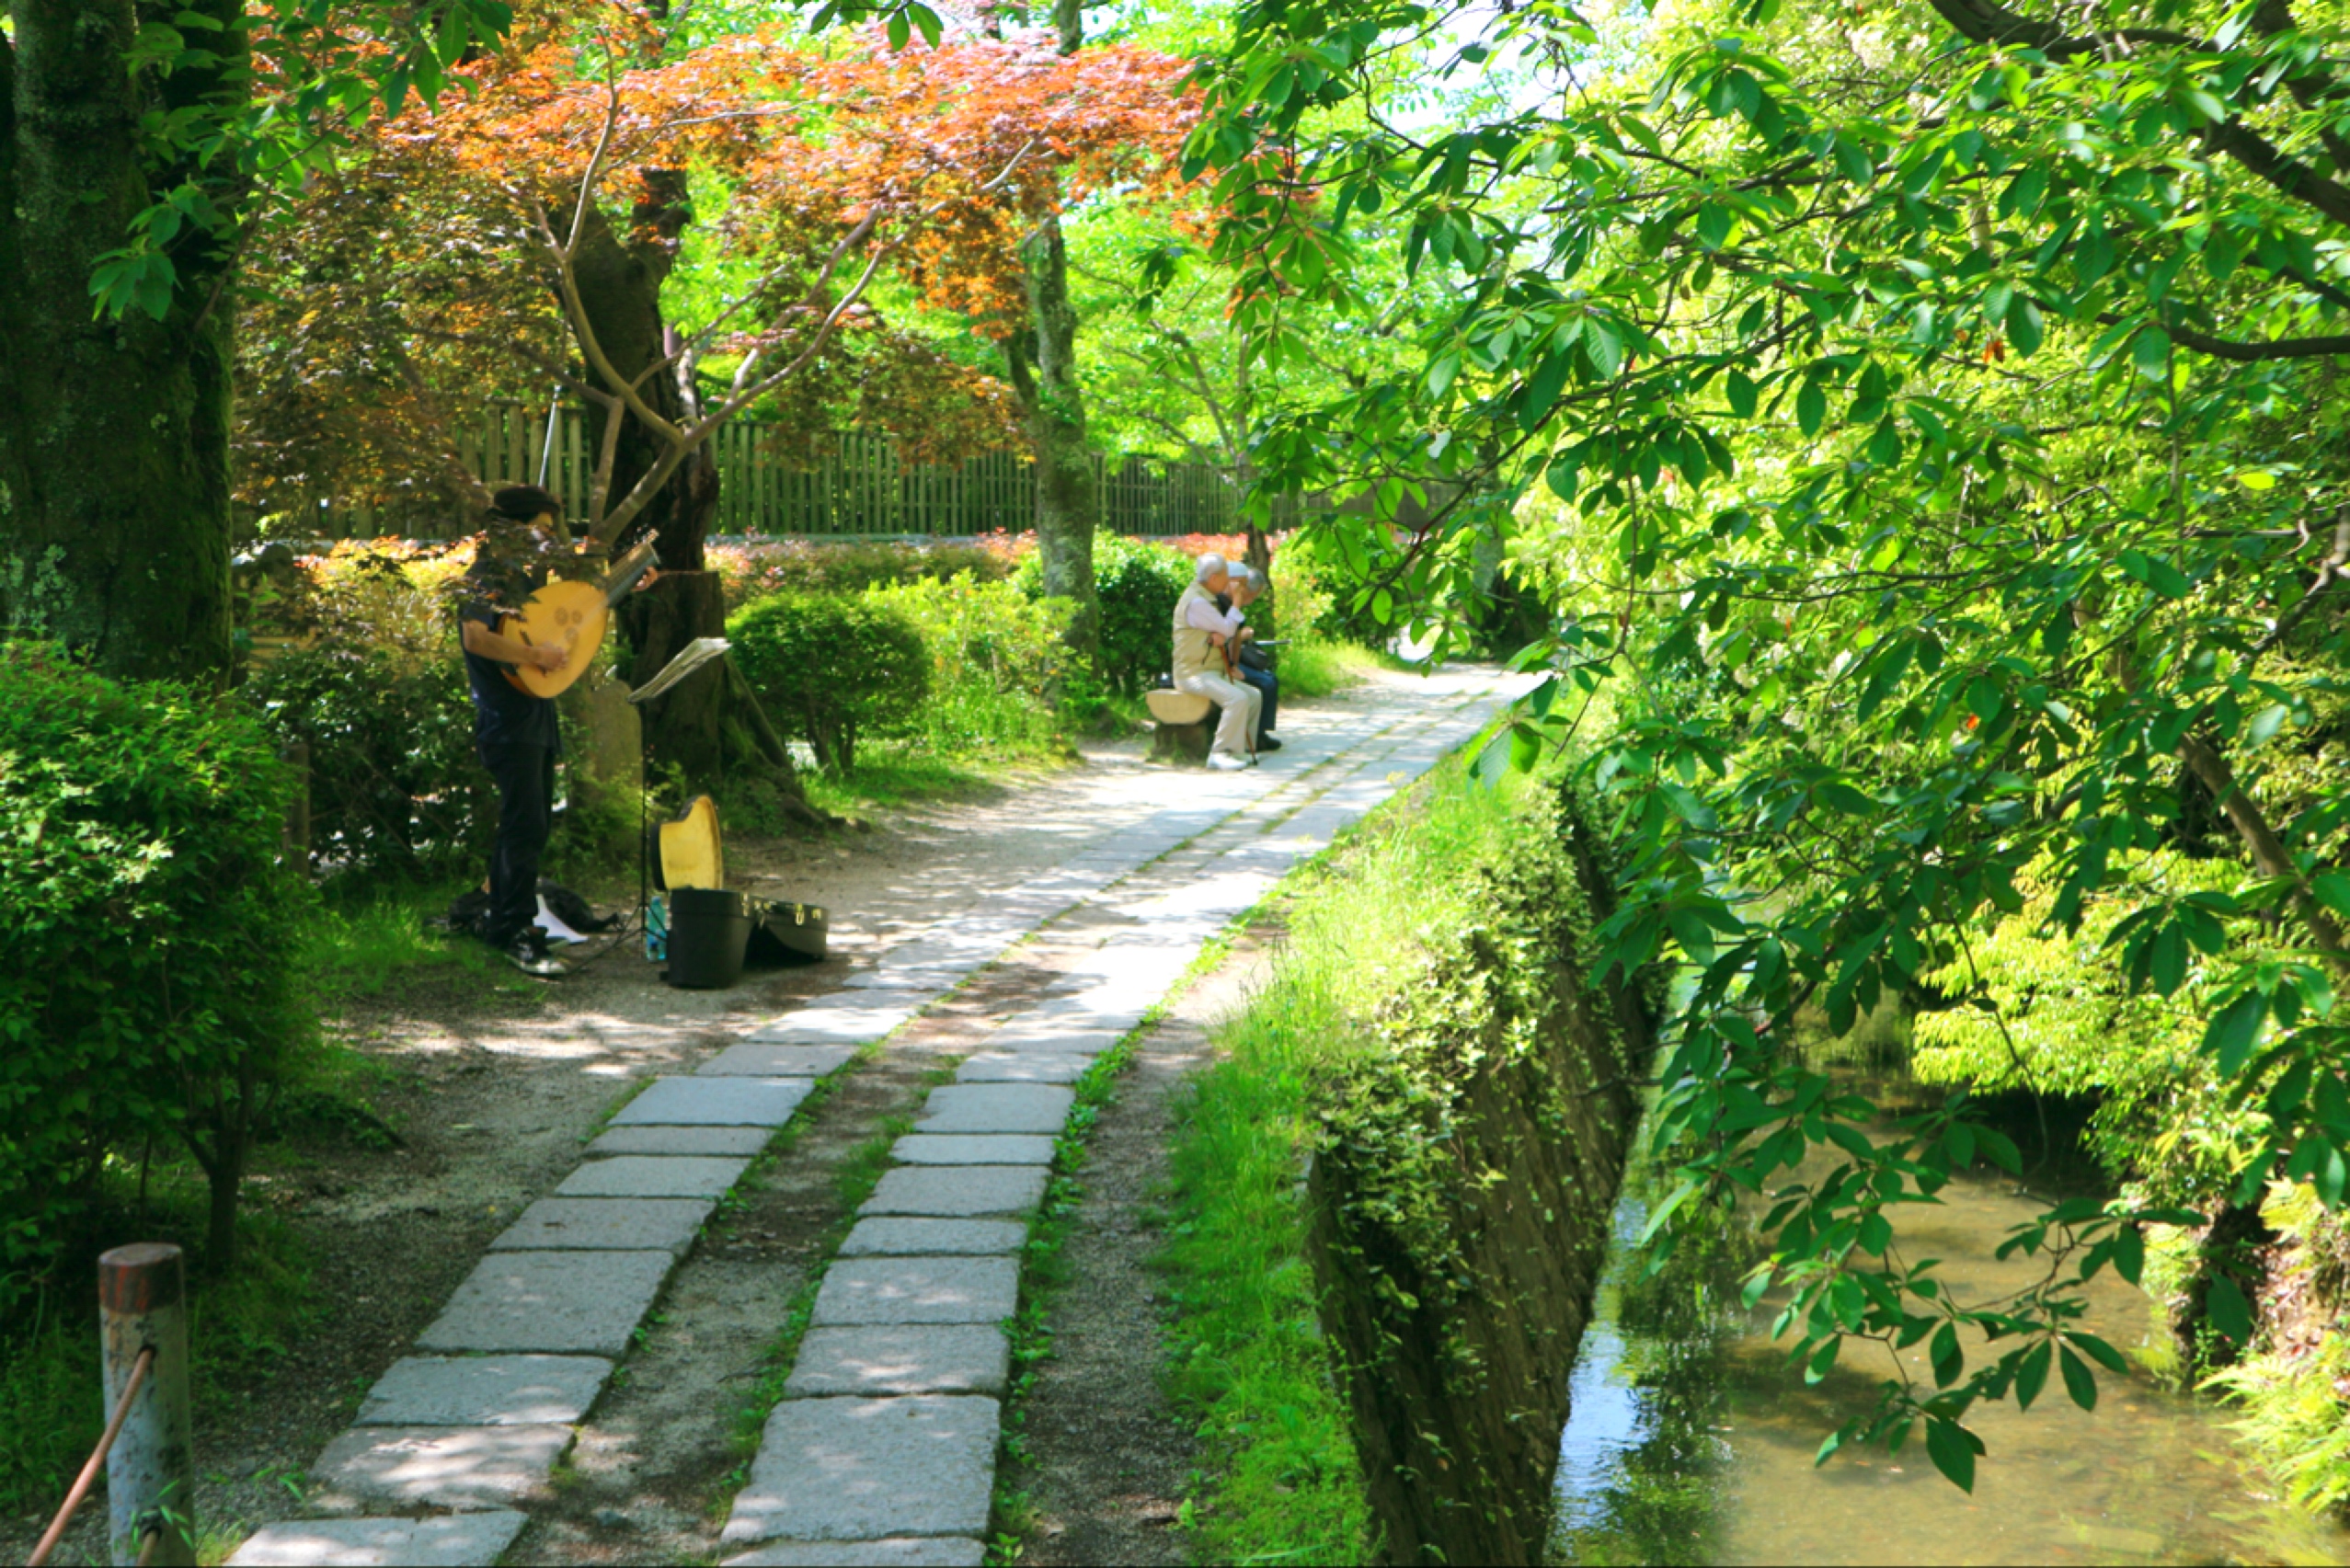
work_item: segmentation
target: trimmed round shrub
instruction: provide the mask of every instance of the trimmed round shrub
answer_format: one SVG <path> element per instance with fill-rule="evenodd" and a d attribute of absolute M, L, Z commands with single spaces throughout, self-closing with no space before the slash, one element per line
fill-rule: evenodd
<path fill-rule="evenodd" d="M 737 663 L 779 729 L 808 741 L 820 767 L 840 776 L 852 772 L 859 739 L 909 730 L 931 690 L 931 660 L 921 632 L 906 615 L 868 599 L 831 594 L 783 594 L 757 601 L 729 617 L 727 630 Z"/>
<path fill-rule="evenodd" d="M 1194 562 L 1173 547 L 1101 532 L 1094 541 L 1094 563 L 1101 624 L 1096 670 L 1101 681 L 1118 693 L 1131 697 L 1150 689 L 1171 667 L 1171 628 L 1175 605 L 1194 577 Z M 1034 553 L 1022 560 L 1015 579 L 1031 599 L 1043 598 L 1041 558 Z"/>
<path fill-rule="evenodd" d="M 475 753 L 473 713 L 464 671 L 451 637 L 441 658 L 422 660 L 384 650 L 328 647 L 287 651 L 246 681 L 239 692 L 281 743 L 308 746 L 312 859 L 319 870 L 367 877 L 426 879 L 476 866 L 484 860 L 497 818 L 495 786 Z"/>
<path fill-rule="evenodd" d="M 178 686 L 118 684 L 35 646 L 0 647 L 0 1310 L 76 1240 L 107 1157 L 154 1138 L 183 1140 L 212 1183 L 211 1262 L 224 1267 L 234 1253 L 235 1196 L 252 1140 L 281 1078 L 315 1029 L 304 1015 L 294 966 L 312 893 L 280 853 L 289 784 L 268 735 L 251 714 Z"/>

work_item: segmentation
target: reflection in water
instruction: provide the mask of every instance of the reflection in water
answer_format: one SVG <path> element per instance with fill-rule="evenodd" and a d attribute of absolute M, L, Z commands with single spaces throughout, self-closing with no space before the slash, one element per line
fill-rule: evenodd
<path fill-rule="evenodd" d="M 1979 1408 L 1970 1423 L 1989 1446 L 1971 1497 L 1943 1481 L 1917 1444 L 1897 1456 L 1852 1448 L 1816 1471 L 1811 1458 L 1827 1432 L 1866 1409 L 1889 1362 L 1842 1367 L 1810 1389 L 1763 1334 L 1777 1302 L 1768 1299 L 1750 1320 L 1737 1304 L 1742 1236 L 1726 1231 L 1680 1252 L 1657 1276 L 1639 1280 L 1623 1260 L 1646 1215 L 1642 1173 L 1634 1171 L 1617 1214 L 1617 1248 L 1576 1368 L 1558 1476 L 1553 1561 L 1589 1563 L 2080 1563 L 2350 1562 L 2350 1536 L 2278 1504 L 2233 1449 L 2221 1411 L 2134 1379 L 2102 1374 L 2099 1410 L 2078 1411 L 2054 1384 L 2028 1414 L 2007 1403 Z M 1969 1299 L 2010 1290 L 2034 1270 L 1991 1255 L 2008 1228 L 2039 1207 L 1999 1182 L 1954 1182 L 1941 1205 L 1904 1215 L 1904 1251 L 1944 1259 L 1944 1277 Z M 2151 1322 L 2144 1296 L 2106 1274 L 2091 1288 L 2087 1327 L 2125 1349 L 2144 1343 Z M 1931 1386 L 1920 1346 L 1909 1370 Z"/>

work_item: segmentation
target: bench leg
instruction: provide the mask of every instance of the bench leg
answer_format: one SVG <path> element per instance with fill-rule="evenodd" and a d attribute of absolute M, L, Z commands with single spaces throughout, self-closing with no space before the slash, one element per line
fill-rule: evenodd
<path fill-rule="evenodd" d="M 1188 761 L 1204 765 L 1212 745 L 1213 731 L 1207 724 L 1175 725 L 1154 723 L 1149 761 Z"/>

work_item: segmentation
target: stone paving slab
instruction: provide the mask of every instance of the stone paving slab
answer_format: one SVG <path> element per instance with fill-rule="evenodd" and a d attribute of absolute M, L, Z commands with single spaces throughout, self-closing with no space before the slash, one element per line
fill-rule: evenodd
<path fill-rule="evenodd" d="M 640 1154 L 658 1155 L 753 1156 L 762 1151 L 773 1137 L 773 1129 L 762 1127 L 648 1126 L 611 1127 L 590 1144 L 585 1152 L 591 1157 Z"/>
<path fill-rule="evenodd" d="M 936 1324 L 814 1328 L 804 1336 L 785 1392 L 787 1398 L 931 1393 L 1003 1393 L 1009 1377 L 1009 1340 L 999 1327 L 990 1324 Z"/>
<path fill-rule="evenodd" d="M 569 1448 L 574 1433 L 567 1425 L 500 1426 L 367 1426 L 351 1428 L 330 1443 L 311 1471 L 324 1491 L 364 1502 L 404 1506 L 430 1505 L 462 1510 L 498 1506 L 526 1497 L 544 1486 L 555 1462 Z"/>
<path fill-rule="evenodd" d="M 723 1568 L 980 1568 L 985 1560 L 983 1544 L 976 1539 L 961 1537 L 908 1537 L 869 1541 L 778 1542 L 744 1554 L 723 1560 Z"/>
<path fill-rule="evenodd" d="M 429 1351 L 584 1353 L 616 1357 L 625 1352 L 631 1334 L 676 1260 L 668 1251 L 620 1252 L 502 1253 L 485 1257 L 452 1297 L 441 1315 L 417 1338 L 417 1348 Z"/>
<path fill-rule="evenodd" d="M 957 1083 L 1020 1082 L 1073 1084 L 1092 1068 L 1093 1057 L 1069 1053 L 1022 1053 L 985 1051 L 966 1059 L 956 1070 Z"/>
<path fill-rule="evenodd" d="M 860 1219 L 839 1248 L 840 1256 L 893 1255 L 1003 1254 L 1016 1253 L 1025 1242 L 1027 1228 L 1022 1221 L 878 1216 Z"/>
<path fill-rule="evenodd" d="M 1129 993 L 1119 993 L 1129 999 L 1104 1005 L 1092 997 L 1054 997 L 1039 1002 L 1022 1013 L 1017 1025 L 1049 1029 L 1071 1035 L 1090 1032 L 1106 1032 L 1119 1039 L 1139 1025 L 1149 1003 L 1131 1001 Z"/>
<path fill-rule="evenodd" d="M 916 1395 L 885 1399 L 810 1399 L 783 1401 L 768 1420 L 748 1484 L 737 1497 L 721 1541 L 728 1545 L 782 1539 L 823 1542 L 872 1540 L 919 1535 L 980 1537 L 989 1520 L 1000 1409 L 995 1399 L 978 1396 Z"/>
<path fill-rule="evenodd" d="M 424 1518 L 353 1518 L 285 1522 L 269 1525 L 258 1531 L 224 1561 L 232 1568 L 484 1568 L 496 1562 L 528 1522 L 523 1513 L 500 1509 Z"/>
<path fill-rule="evenodd" d="M 613 1368 L 612 1362 L 596 1357 L 534 1355 L 465 1357 L 407 1356 L 395 1363 L 369 1391 L 354 1422 L 360 1425 L 427 1426 L 491 1426 L 574 1424 L 583 1419 Z"/>
<path fill-rule="evenodd" d="M 556 1196 L 569 1198 L 606 1197 L 611 1198 L 698 1197 L 715 1199 L 728 1192 L 750 1163 L 747 1159 L 702 1156 L 619 1156 L 581 1164 L 556 1188 Z"/>
<path fill-rule="evenodd" d="M 1192 944 L 1142 946 L 1130 944 L 1119 938 L 1068 970 L 1071 988 L 1105 983 L 1126 986 L 1164 989 L 1183 974 L 1196 958 Z"/>
<path fill-rule="evenodd" d="M 1055 1139 L 1042 1135 L 949 1135 L 918 1133 L 903 1136 L 891 1148 L 892 1158 L 903 1165 L 1049 1165 L 1054 1155 Z"/>
<path fill-rule="evenodd" d="M 613 1119 L 613 1126 L 666 1125 L 782 1127 L 812 1089 L 812 1082 L 805 1079 L 711 1079 L 663 1077 L 629 1102 Z"/>
<path fill-rule="evenodd" d="M 875 1324 L 995 1323 L 1013 1315 L 1017 1307 L 1019 1265 L 1015 1257 L 862 1257 L 836 1261 L 827 1272 L 809 1321 L 814 1327 Z"/>
<path fill-rule="evenodd" d="M 938 992 L 952 989 L 969 974 L 970 969 L 944 966 L 901 966 L 884 956 L 876 967 L 856 972 L 843 979 L 843 986 L 851 990 Z"/>
<path fill-rule="evenodd" d="M 1029 1212 L 1037 1207 L 1044 1194 L 1048 1173 L 1042 1165 L 930 1166 L 904 1165 L 885 1173 L 874 1192 L 859 1208 L 859 1215 L 897 1214 L 953 1218 Z"/>
<path fill-rule="evenodd" d="M 988 1036 L 985 1047 L 992 1052 L 1015 1052 L 1024 1054 L 1095 1056 L 1113 1048 L 1128 1033 L 1124 1029 L 1095 1026 L 1085 1023 L 1038 1019 L 1025 1012 Z"/>
<path fill-rule="evenodd" d="M 743 1043 L 731 1046 L 695 1070 L 699 1077 L 820 1078 L 838 1070 L 856 1054 L 856 1047 L 846 1045 L 797 1046 Z"/>
<path fill-rule="evenodd" d="M 1237 870 L 1220 870 L 1180 892 L 1168 895 L 1164 907 L 1168 913 L 1231 917 L 1260 902 L 1272 887 L 1274 878 L 1255 873 Z"/>
<path fill-rule="evenodd" d="M 944 970 L 965 974 L 992 961 L 1003 945 L 982 951 L 987 937 L 965 937 L 943 925 L 934 928 L 922 938 L 888 950 L 877 962 L 884 967 L 894 967 L 901 971 Z"/>
<path fill-rule="evenodd" d="M 515 1223 L 490 1243 L 492 1252 L 535 1250 L 666 1250 L 682 1255 L 716 1204 L 713 1198 L 575 1198 L 559 1196 L 541 1199 L 527 1207 Z"/>
<path fill-rule="evenodd" d="M 1061 1130 L 1075 1099 L 1073 1091 L 1057 1085 L 1030 1083 L 950 1084 L 931 1093 L 916 1128 L 930 1133 L 1016 1134 L 1054 1134 Z"/>
<path fill-rule="evenodd" d="M 835 1044 L 862 1046 L 885 1037 L 911 1019 L 915 1010 L 910 1006 L 819 1006 L 779 1016 L 751 1031 L 745 1037 L 750 1044 Z M 877 1000 L 887 993 L 865 993 Z"/>

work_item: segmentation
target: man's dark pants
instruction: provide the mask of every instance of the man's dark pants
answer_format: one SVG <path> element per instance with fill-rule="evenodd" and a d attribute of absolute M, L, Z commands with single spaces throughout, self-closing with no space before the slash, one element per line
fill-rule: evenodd
<path fill-rule="evenodd" d="M 1242 664 L 1238 670 L 1239 680 L 1261 692 L 1262 699 L 1259 719 L 1259 733 L 1277 730 L 1278 679 L 1270 670 Z"/>
<path fill-rule="evenodd" d="M 499 786 L 500 809 L 490 869 L 490 905 L 482 928 L 482 935 L 494 945 L 503 947 L 535 922 L 540 862 L 551 831 L 556 756 L 549 747 L 500 742 L 482 744 L 479 755 Z"/>

